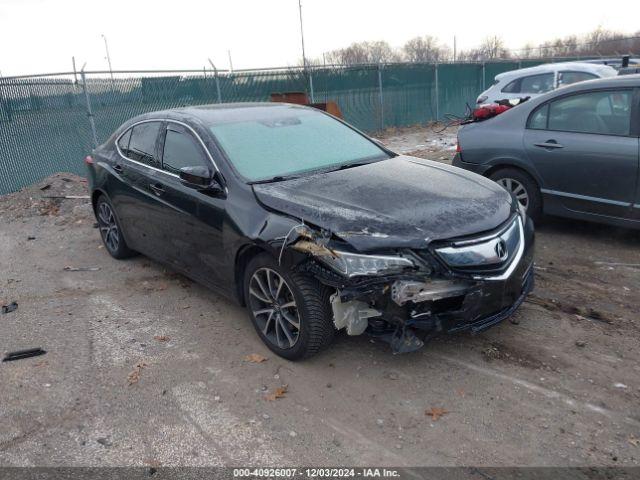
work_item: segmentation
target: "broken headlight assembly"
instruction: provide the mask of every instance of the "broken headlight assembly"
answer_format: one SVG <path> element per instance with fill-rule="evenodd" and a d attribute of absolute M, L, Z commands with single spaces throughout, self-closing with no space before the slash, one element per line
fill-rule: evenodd
<path fill-rule="evenodd" d="M 400 273 L 406 269 L 416 269 L 415 263 L 408 258 L 397 255 L 376 255 L 358 254 L 344 251 L 332 250 L 332 255 L 326 255 L 319 257 L 320 260 L 339 273 L 347 277 Z"/>

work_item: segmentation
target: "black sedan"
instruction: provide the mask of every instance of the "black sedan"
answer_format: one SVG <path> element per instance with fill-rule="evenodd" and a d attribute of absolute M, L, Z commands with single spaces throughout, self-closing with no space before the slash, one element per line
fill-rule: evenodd
<path fill-rule="evenodd" d="M 140 252 L 245 305 L 261 339 L 277 354 L 292 360 L 308 356 L 328 345 L 339 328 L 351 335 L 370 334 L 389 342 L 394 352 L 408 352 L 424 345 L 419 333 L 481 331 L 503 320 L 518 307 L 532 287 L 533 227 L 512 196 L 494 183 L 475 174 L 422 159 L 396 155 L 342 121 L 312 108 L 282 104 L 242 104 L 195 107 L 147 114 L 128 121 L 86 159 L 93 204 L 106 250 L 118 260 Z"/>
<path fill-rule="evenodd" d="M 531 217 L 536 218 L 543 213 L 640 229 L 640 74 L 581 82 L 570 85 L 525 102 L 491 119 L 463 126 L 458 134 L 458 150 L 453 165 L 487 176 L 496 181 L 516 196 Z"/>

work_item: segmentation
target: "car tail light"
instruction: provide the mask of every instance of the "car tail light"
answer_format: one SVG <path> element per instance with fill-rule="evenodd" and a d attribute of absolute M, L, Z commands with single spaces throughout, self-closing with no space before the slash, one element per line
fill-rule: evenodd
<path fill-rule="evenodd" d="M 455 148 L 456 153 L 462 153 L 462 150 L 458 139 L 457 138 L 456 145 L 456 150 Z"/>
<path fill-rule="evenodd" d="M 94 160 L 92 156 L 91 155 L 87 155 L 84 159 L 84 163 L 88 165 L 90 165 L 94 164 Z"/>

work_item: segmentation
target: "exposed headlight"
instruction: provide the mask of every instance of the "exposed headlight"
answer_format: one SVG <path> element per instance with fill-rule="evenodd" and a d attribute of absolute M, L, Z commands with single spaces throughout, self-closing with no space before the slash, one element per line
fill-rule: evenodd
<path fill-rule="evenodd" d="M 334 256 L 327 256 L 317 257 L 330 267 L 340 273 L 348 277 L 364 275 L 374 275 L 384 273 L 393 273 L 400 272 L 406 268 L 414 268 L 415 264 L 408 258 L 397 256 L 371 255 L 353 253 L 333 250 Z"/>
<path fill-rule="evenodd" d="M 485 102 L 488 98 L 488 96 L 486 95 L 482 95 L 478 97 L 476 102 L 477 104 L 481 104 Z"/>

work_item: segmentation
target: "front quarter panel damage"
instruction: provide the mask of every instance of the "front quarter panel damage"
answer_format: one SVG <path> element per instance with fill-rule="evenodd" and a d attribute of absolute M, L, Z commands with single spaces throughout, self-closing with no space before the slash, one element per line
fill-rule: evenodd
<path fill-rule="evenodd" d="M 329 259 L 336 259 L 345 254 L 360 255 L 350 242 L 352 236 L 370 236 L 372 241 L 384 239 L 387 235 L 367 228 L 342 234 L 310 224 L 293 216 L 270 211 L 256 235 L 256 242 L 270 251 L 282 266 L 310 275 L 326 286 L 334 290 L 331 300 L 334 326 L 338 329 L 345 329 L 348 335 L 369 334 L 388 342 L 396 353 L 411 351 L 421 347 L 424 343 L 416 334 L 419 330 L 430 334 L 463 330 L 480 331 L 506 318 L 521 302 L 532 287 L 532 232 L 526 244 L 525 254 L 508 280 L 503 282 L 484 281 L 476 276 L 460 274 L 450 270 L 435 257 L 424 254 L 417 256 L 414 251 L 400 248 L 379 250 L 378 256 L 400 256 L 412 258 L 415 268 L 392 272 L 382 271 L 377 274 L 349 276 L 332 268 Z"/>
<path fill-rule="evenodd" d="M 421 330 L 431 333 L 467 330 L 478 332 L 501 321 L 513 312 L 533 287 L 533 271 L 532 267 L 533 239 L 530 223 L 528 221 L 528 234 L 519 240 L 524 244 L 524 255 L 514 260 L 517 264 L 508 278 L 503 281 L 485 280 L 477 275 L 465 275 L 450 271 L 435 261 L 431 264 L 416 262 L 416 269 L 393 273 L 348 277 L 332 270 L 323 259 L 340 256 L 346 242 L 329 232 L 318 230 L 302 223 L 294 227 L 280 247 L 283 256 L 292 268 L 312 275 L 322 283 L 334 289 L 335 293 L 331 298 L 334 324 L 337 329 L 345 329 L 349 335 L 358 335 L 365 332 L 389 342 L 396 353 L 410 351 L 421 347 L 424 343 L 416 335 L 416 331 Z"/>

